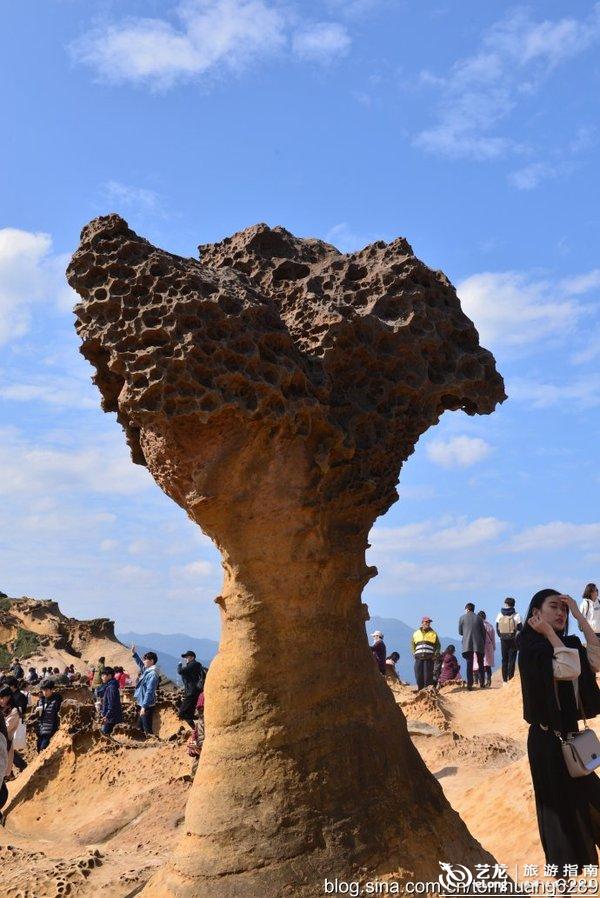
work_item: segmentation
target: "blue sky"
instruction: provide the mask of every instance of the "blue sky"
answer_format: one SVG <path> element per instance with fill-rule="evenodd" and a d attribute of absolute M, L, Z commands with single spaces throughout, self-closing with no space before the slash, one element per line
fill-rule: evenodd
<path fill-rule="evenodd" d="M 369 0 L 280 3 L 275 0 L 154 0 L 87 3 L 77 0 L 3 2 L 0 41 L 4 132 L 0 152 L 0 590 L 57 599 L 68 615 L 114 617 L 121 628 L 218 636 L 219 558 L 208 541 L 159 490 L 144 469 L 132 465 L 114 417 L 103 414 L 73 330 L 72 296 L 62 273 L 83 224 L 96 215 L 118 210 L 138 232 L 171 251 L 194 256 L 197 243 L 215 240 L 258 221 L 329 240 L 346 252 L 376 240 L 405 236 L 425 263 L 448 274 L 506 379 L 509 400 L 490 418 L 450 414 L 422 439 L 401 475 L 400 500 L 374 528 L 370 561 L 381 571 L 365 593 L 372 613 L 416 623 L 425 610 L 449 636 L 467 599 L 492 613 L 505 595 L 515 595 L 522 607 L 536 589 L 552 584 L 579 596 L 586 581 L 600 579 L 598 412 L 600 401 L 600 192 L 599 187 L 600 3 L 540 2 L 527 6 L 466 1 L 413 3 Z"/>

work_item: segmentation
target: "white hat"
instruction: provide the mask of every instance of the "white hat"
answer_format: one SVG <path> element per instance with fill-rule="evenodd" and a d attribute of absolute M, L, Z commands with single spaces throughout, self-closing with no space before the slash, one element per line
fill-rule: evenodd
<path fill-rule="evenodd" d="M 377 630 L 371 634 L 371 637 L 376 637 L 383 638 L 384 634 L 381 631 Z"/>

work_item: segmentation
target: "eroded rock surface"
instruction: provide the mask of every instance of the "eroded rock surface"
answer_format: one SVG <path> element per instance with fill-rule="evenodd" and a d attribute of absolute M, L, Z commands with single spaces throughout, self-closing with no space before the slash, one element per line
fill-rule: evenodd
<path fill-rule="evenodd" d="M 186 836 L 172 861 L 145 889 L 147 896 L 321 896 L 325 877 L 438 876 L 438 859 L 471 864 L 489 858 L 454 813 L 409 740 L 404 716 L 374 665 L 365 637 L 361 588 L 375 572 L 364 563 L 369 529 L 395 500 L 399 470 L 420 437 L 447 409 L 489 414 L 504 397 L 503 382 L 446 277 L 423 266 L 403 239 L 344 255 L 322 241 L 298 239 L 283 229 L 258 225 L 201 250 L 201 261 L 182 258 L 156 248 L 135 234 L 119 216 L 111 215 L 89 223 L 67 272 L 82 301 L 75 309 L 83 354 L 94 364 L 105 411 L 115 411 L 125 430 L 134 461 L 146 464 L 158 483 L 215 541 L 223 555 L 222 641 L 207 680 L 206 742 L 186 813 Z"/>

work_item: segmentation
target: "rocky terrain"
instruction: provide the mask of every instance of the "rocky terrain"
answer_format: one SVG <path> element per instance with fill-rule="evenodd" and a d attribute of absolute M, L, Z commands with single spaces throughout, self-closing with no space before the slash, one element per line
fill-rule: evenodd
<path fill-rule="evenodd" d="M 117 639 L 114 632 L 114 622 L 106 618 L 80 620 L 64 616 L 56 601 L 35 599 L 30 597 L 12 598 L 5 596 L 0 599 L 0 668 L 8 666 L 12 657 L 17 656 L 25 668 L 32 665 L 39 670 L 44 666 L 58 667 L 61 673 L 66 666 L 72 664 L 77 672 L 84 673 L 103 655 L 108 663 L 121 666 L 132 675 L 137 675 L 136 665 L 132 661 L 130 649 Z"/>
<path fill-rule="evenodd" d="M 185 810 L 194 771 L 194 761 L 186 753 L 185 738 L 171 702 L 163 702 L 158 710 L 158 739 L 142 743 L 128 722 L 116 728 L 113 738 L 101 737 L 94 721 L 90 695 L 77 700 L 66 698 L 60 729 L 47 751 L 37 757 L 30 751 L 31 764 L 10 786 L 6 828 L 0 830 L 0 856 L 3 898 L 57 898 L 66 894 L 78 898 L 132 898 L 166 861 L 182 833 Z M 525 748 L 527 728 L 521 717 L 520 685 L 517 679 L 504 689 L 495 679 L 493 689 L 469 692 L 451 685 L 437 696 L 427 692 L 416 695 L 411 688 L 392 683 L 390 687 L 397 704 L 407 719 L 412 742 L 473 836 L 501 864 L 543 864 Z M 451 847 L 440 860 L 455 861 Z"/>

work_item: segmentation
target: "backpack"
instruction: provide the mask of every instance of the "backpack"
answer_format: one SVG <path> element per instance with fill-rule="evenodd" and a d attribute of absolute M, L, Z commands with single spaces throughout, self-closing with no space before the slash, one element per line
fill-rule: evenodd
<path fill-rule="evenodd" d="M 198 662 L 200 667 L 200 671 L 198 675 L 197 688 L 202 692 L 204 688 L 205 681 L 208 670 L 207 668 L 203 666 L 201 662 Z"/>
<path fill-rule="evenodd" d="M 515 617 L 514 613 L 510 615 L 502 614 L 499 622 L 498 623 L 498 630 L 501 638 L 511 638 L 515 636 L 516 630 L 516 626 L 514 618 Z"/>

